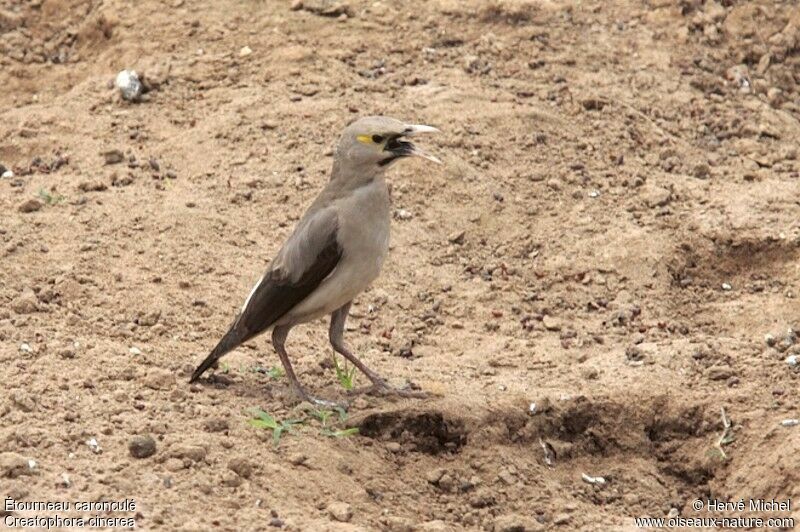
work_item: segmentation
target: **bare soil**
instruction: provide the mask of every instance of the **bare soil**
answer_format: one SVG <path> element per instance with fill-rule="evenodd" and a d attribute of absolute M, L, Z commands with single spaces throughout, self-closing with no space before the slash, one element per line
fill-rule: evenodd
<path fill-rule="evenodd" d="M 780 424 L 798 416 L 798 373 L 785 359 L 800 352 L 794 332 L 800 325 L 800 121 L 800 8 L 792 1 L 651 1 L 476 0 L 305 2 L 238 0 L 1 0 L 0 16 L 0 162 L 15 174 L 0 181 L 0 494 L 20 501 L 135 499 L 138 529 L 437 530 L 632 529 L 634 516 L 710 516 L 691 508 L 694 499 L 800 498 L 800 427 Z M 395 212 L 392 249 L 380 280 L 356 301 L 346 337 L 363 359 L 398 386 L 411 381 L 432 394 L 427 400 L 348 396 L 334 377 L 325 321 L 294 329 L 287 346 L 303 381 L 315 394 L 352 403 L 346 420 L 333 413 L 326 426 L 292 398 L 284 378 L 264 372 L 279 363 L 265 337 L 235 351 L 208 380 L 190 387 L 187 376 L 225 331 L 252 284 L 327 178 L 337 132 L 355 118 L 375 113 L 438 126 L 444 133 L 421 143 L 445 161 L 443 167 L 407 160 L 390 171 Z M 149 91 L 140 103 L 124 102 L 110 83 L 123 67 L 142 73 Z M 247 424 L 255 406 L 282 420 L 304 419 L 273 444 L 272 431 Z M 134 437 L 152 436 L 156 453 L 137 459 L 129 448 Z M 581 475 L 604 476 L 605 485 L 588 484 Z"/>

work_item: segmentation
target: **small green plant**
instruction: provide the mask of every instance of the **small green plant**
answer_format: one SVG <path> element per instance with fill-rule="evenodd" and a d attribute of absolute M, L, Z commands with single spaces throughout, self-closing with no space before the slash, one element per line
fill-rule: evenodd
<path fill-rule="evenodd" d="M 359 433 L 359 427 L 352 427 L 354 428 L 336 430 L 328 428 L 323 428 L 321 432 L 324 436 L 340 438 L 347 437 L 355 435 Z"/>
<path fill-rule="evenodd" d="M 284 377 L 286 371 L 282 367 L 278 366 L 273 366 L 268 369 L 266 373 L 270 378 L 274 380 L 278 380 Z"/>
<path fill-rule="evenodd" d="M 53 205 L 59 203 L 65 199 L 63 195 L 58 194 L 54 194 L 42 188 L 40 189 L 38 194 L 41 199 L 48 205 Z"/>
<path fill-rule="evenodd" d="M 347 412 L 341 407 L 335 407 L 334 410 L 319 409 L 311 411 L 310 414 L 315 418 L 319 420 L 322 425 L 320 431 L 322 435 L 330 437 L 338 437 L 336 438 L 348 437 L 359 433 L 358 427 L 346 429 L 338 429 L 329 425 L 329 421 L 334 414 L 338 414 L 338 422 L 343 423 L 347 418 Z"/>
<path fill-rule="evenodd" d="M 255 428 L 262 428 L 272 430 L 273 436 L 273 445 L 277 447 L 284 432 L 290 431 L 293 426 L 303 422 L 299 420 L 291 420 L 279 421 L 266 412 L 259 408 L 254 408 L 250 413 L 254 417 L 247 422 Z"/>
<path fill-rule="evenodd" d="M 259 365 L 255 365 L 251 367 L 251 372 L 261 373 L 266 375 L 274 380 L 279 380 L 285 375 L 285 371 L 282 367 L 278 366 L 273 366 L 269 368 L 264 367 Z"/>
<path fill-rule="evenodd" d="M 230 370 L 230 368 L 229 364 L 225 362 L 221 362 L 220 365 L 221 373 L 226 374 L 228 374 Z"/>
<path fill-rule="evenodd" d="M 343 366 L 339 366 L 338 360 L 335 354 L 333 356 L 333 362 L 337 380 L 344 389 L 348 391 L 354 389 L 354 381 L 356 370 L 355 366 L 348 368 L 346 360 Z"/>

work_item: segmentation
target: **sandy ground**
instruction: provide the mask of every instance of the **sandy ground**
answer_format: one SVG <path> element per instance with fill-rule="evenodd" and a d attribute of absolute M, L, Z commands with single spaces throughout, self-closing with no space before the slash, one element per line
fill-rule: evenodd
<path fill-rule="evenodd" d="M 137 528 L 169 530 L 507 530 L 633 528 L 633 516 L 722 516 L 692 509 L 694 499 L 800 499 L 800 427 L 780 423 L 799 416 L 796 359 L 800 309 L 800 162 L 800 10 L 794 2 L 669 0 L 631 1 L 303 1 L 1 0 L 0 13 L 0 161 L 10 171 L 0 181 L 0 494 L 21 501 L 136 501 L 135 511 L 99 512 L 102 516 L 135 517 Z M 411 160 L 392 168 L 393 242 L 382 276 L 355 304 L 346 337 L 363 359 L 398 386 L 409 381 L 432 393 L 424 400 L 348 396 L 335 377 L 325 321 L 295 329 L 287 345 L 302 379 L 315 394 L 351 402 L 347 416 L 296 406 L 265 337 L 231 354 L 210 378 L 190 387 L 187 377 L 229 325 L 247 292 L 328 175 L 337 132 L 357 116 L 383 114 L 440 127 L 443 133 L 422 143 L 446 162 L 442 167 Z M 122 67 L 142 72 L 150 90 L 141 103 L 124 102 L 109 84 Z M 273 431 L 247 424 L 256 406 L 281 421 L 302 419 L 273 444 Z M 754 515 L 800 517 L 795 509 Z M 588 484 L 581 474 L 604 477 L 605 484 Z M 59 512 L 11 511 L 17 517 Z"/>

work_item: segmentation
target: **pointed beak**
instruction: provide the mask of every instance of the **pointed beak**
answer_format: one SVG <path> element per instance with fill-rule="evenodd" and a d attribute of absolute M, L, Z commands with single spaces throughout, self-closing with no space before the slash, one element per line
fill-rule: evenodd
<path fill-rule="evenodd" d="M 433 155 L 426 152 L 412 143 L 407 141 L 395 140 L 396 146 L 390 147 L 391 150 L 399 156 L 414 156 L 423 158 L 439 164 L 443 162 Z M 419 134 L 426 133 L 433 133 L 440 132 L 440 130 L 432 126 L 417 124 L 408 124 L 402 135 L 404 137 L 413 137 Z"/>
<path fill-rule="evenodd" d="M 432 126 L 416 124 L 411 124 L 406 126 L 404 133 L 405 136 L 412 137 L 418 134 L 425 133 L 437 133 L 441 131 L 437 128 Z"/>

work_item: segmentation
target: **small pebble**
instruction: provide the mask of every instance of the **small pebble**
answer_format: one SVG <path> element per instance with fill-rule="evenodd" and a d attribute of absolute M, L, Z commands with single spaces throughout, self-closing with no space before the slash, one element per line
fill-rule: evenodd
<path fill-rule="evenodd" d="M 244 57 L 248 56 L 252 54 L 252 50 L 249 46 L 245 46 L 240 49 L 239 54 L 240 57 Z"/>
<path fill-rule="evenodd" d="M 562 525 L 567 523 L 570 521 L 571 517 L 570 515 L 565 513 L 561 513 L 556 515 L 553 520 L 553 524 L 556 525 Z"/>
<path fill-rule="evenodd" d="M 386 445 L 386 449 L 393 453 L 397 453 L 401 451 L 401 445 L 397 442 L 388 442 Z"/>
<path fill-rule="evenodd" d="M 410 212 L 404 209 L 397 209 L 394 213 L 394 218 L 400 220 L 409 220 L 413 218 L 413 214 Z"/>
<path fill-rule="evenodd" d="M 128 448 L 131 455 L 135 458 L 143 459 L 152 456 L 156 451 L 156 442 L 151 436 L 147 435 L 142 436 L 138 435 L 130 439 L 128 443 Z"/>
<path fill-rule="evenodd" d="M 728 283 L 723 283 L 722 285 L 722 289 L 726 291 L 728 291 L 732 290 L 732 286 Z"/>
<path fill-rule="evenodd" d="M 292 455 L 289 457 L 289 462 L 294 465 L 302 465 L 308 460 L 307 456 L 301 453 L 297 453 Z"/>
<path fill-rule="evenodd" d="M 785 427 L 791 427 L 795 426 L 800 425 L 800 420 L 796 419 L 784 419 L 786 420 L 782 420 L 780 424 Z"/>
<path fill-rule="evenodd" d="M 128 101 L 138 101 L 141 96 L 143 89 L 142 84 L 136 72 L 131 70 L 122 70 L 117 74 L 115 81 L 115 85 L 120 91 L 122 98 Z"/>
<path fill-rule="evenodd" d="M 36 199 L 30 199 L 20 204 L 17 211 L 24 213 L 29 213 L 39 211 L 43 207 L 43 203 Z"/>
<path fill-rule="evenodd" d="M 330 517 L 337 521 L 342 522 L 349 522 L 353 515 L 352 507 L 348 504 L 343 502 L 334 502 L 329 504 L 327 508 Z"/>
<path fill-rule="evenodd" d="M 791 367 L 797 367 L 798 365 L 798 356 L 796 355 L 790 355 L 786 357 L 785 362 Z"/>
<path fill-rule="evenodd" d="M 605 478 L 600 476 L 593 477 L 586 474 L 583 472 L 581 476 L 584 482 L 595 485 L 603 486 L 606 482 Z"/>
<path fill-rule="evenodd" d="M 106 165 L 118 164 L 124 161 L 125 157 L 122 151 L 117 149 L 113 149 L 101 153 L 104 159 Z"/>
<path fill-rule="evenodd" d="M 91 451 L 96 454 L 99 454 L 102 450 L 99 444 L 95 438 L 91 438 L 85 442 Z"/>
<path fill-rule="evenodd" d="M 13 178 L 14 176 L 14 174 L 12 170 L 4 170 L 0 176 L 0 177 L 5 178 Z"/>

